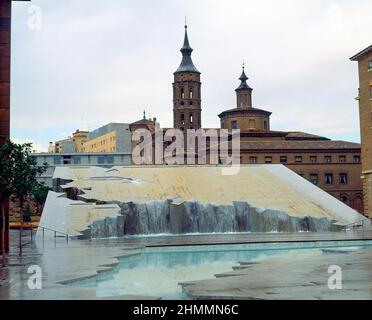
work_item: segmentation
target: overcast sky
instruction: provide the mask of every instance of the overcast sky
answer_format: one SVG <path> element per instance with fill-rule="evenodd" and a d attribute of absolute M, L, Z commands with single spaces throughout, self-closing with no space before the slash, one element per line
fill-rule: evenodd
<path fill-rule="evenodd" d="M 266 0 L 262 1 L 232 0 L 227 1 L 205 0 L 106 0 L 34 0 L 30 2 L 13 2 L 11 134 L 14 141 L 34 141 L 40 150 L 45 150 L 49 142 L 64 138 L 80 127 L 91 129 L 110 122 L 132 122 L 141 118 L 144 109 L 165 127 L 172 127 L 172 89 L 173 73 L 180 63 L 184 29 L 184 17 L 187 16 L 190 43 L 194 50 L 193 62 L 202 74 L 202 127 L 219 127 L 218 114 L 225 109 L 235 107 L 235 89 L 239 84 L 242 61 L 245 60 L 249 84 L 253 89 L 253 106 L 272 111 L 271 126 L 273 130 L 299 130 L 322 135 L 335 139 L 359 142 L 358 104 L 355 100 L 358 86 L 357 64 L 348 60 L 352 55 L 372 44 L 371 12 L 372 0 Z M 39 23 L 38 7 L 41 11 L 41 29 Z"/>

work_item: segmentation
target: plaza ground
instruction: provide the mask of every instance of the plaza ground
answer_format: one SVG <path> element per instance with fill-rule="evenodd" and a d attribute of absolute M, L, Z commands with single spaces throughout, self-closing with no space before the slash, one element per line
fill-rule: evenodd
<path fill-rule="evenodd" d="M 112 270 L 118 263 L 118 258 L 138 254 L 143 247 L 251 243 L 294 242 L 372 240 L 372 229 L 359 230 L 329 233 L 264 234 L 204 235 L 166 236 L 84 241 L 73 240 L 64 238 L 37 238 L 30 242 L 30 231 L 24 232 L 24 252 L 22 258 L 18 258 L 18 232 L 11 232 L 11 252 L 9 266 L 0 269 L 0 299 L 89 299 L 97 299 L 95 288 L 77 288 L 66 285 L 76 279 L 94 277 L 97 273 Z M 298 257 L 288 262 L 285 257 L 272 258 L 257 264 L 246 264 L 242 260 L 240 266 L 235 266 L 214 278 L 183 285 L 185 291 L 194 299 L 368 299 L 372 299 L 372 248 L 345 253 L 331 253 L 314 258 L 304 258 Z M 329 290 L 326 282 L 329 276 L 327 270 L 333 263 L 342 267 L 345 281 L 343 290 Z M 43 275 L 42 290 L 30 290 L 26 284 L 30 276 L 26 271 L 30 265 L 39 265 L 42 269 Z M 160 299 L 160 297 L 140 296 L 117 296 L 112 299 Z"/>

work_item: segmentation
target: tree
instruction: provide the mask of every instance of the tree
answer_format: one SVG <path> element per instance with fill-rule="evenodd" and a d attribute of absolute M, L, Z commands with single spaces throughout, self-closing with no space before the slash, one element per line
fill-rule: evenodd
<path fill-rule="evenodd" d="M 37 165 L 36 158 L 32 156 L 32 144 L 28 143 L 20 144 L 13 143 L 9 139 L 5 144 L 0 147 L 0 198 L 2 218 L 2 231 L 3 261 L 5 252 L 4 248 L 5 242 L 4 236 L 6 230 L 4 200 L 8 200 L 11 195 L 18 200 L 20 205 L 20 219 L 19 246 L 19 254 L 22 255 L 22 240 L 24 205 L 27 197 L 32 196 L 38 188 L 41 188 L 42 184 L 37 181 L 37 179 L 46 169 L 46 164 L 39 166 Z"/>
<path fill-rule="evenodd" d="M 39 184 L 35 189 L 33 194 L 33 198 L 34 198 L 36 202 L 39 206 L 43 206 L 44 205 L 49 191 L 53 190 L 52 189 L 42 184 Z"/>

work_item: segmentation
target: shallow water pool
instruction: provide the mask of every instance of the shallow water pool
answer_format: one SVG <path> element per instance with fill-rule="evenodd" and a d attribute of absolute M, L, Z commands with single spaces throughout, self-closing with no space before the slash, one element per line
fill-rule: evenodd
<path fill-rule="evenodd" d="M 118 265 L 111 271 L 100 274 L 93 278 L 73 281 L 70 285 L 77 287 L 96 287 L 96 293 L 98 297 L 106 297 L 122 295 L 156 296 L 165 299 L 187 299 L 182 292 L 182 288 L 178 283 L 213 278 L 217 274 L 232 271 L 232 267 L 237 265 L 241 262 L 250 262 L 261 261 L 273 257 L 284 256 L 288 257 L 288 261 L 297 256 L 315 256 L 326 254 L 322 249 L 331 249 L 335 251 L 355 250 L 372 247 L 372 241 L 336 241 L 332 242 L 281 243 L 224 245 L 194 246 L 148 248 L 141 250 L 139 254 L 128 257 L 120 258 Z"/>

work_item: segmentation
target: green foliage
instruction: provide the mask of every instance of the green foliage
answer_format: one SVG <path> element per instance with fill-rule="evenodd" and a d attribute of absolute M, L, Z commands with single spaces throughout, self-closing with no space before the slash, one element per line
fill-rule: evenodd
<path fill-rule="evenodd" d="M 35 157 L 32 156 L 32 144 L 28 143 L 20 144 L 13 143 L 9 139 L 5 144 L 0 147 L 0 192 L 4 198 L 12 195 L 20 201 L 21 207 L 27 197 L 32 196 L 35 192 L 37 190 L 44 186 L 36 180 L 46 169 L 46 163 L 38 167 Z"/>
<path fill-rule="evenodd" d="M 42 206 L 44 205 L 47 197 L 48 192 L 53 189 L 48 187 L 41 183 L 35 189 L 33 195 L 34 198 L 37 203 Z"/>

